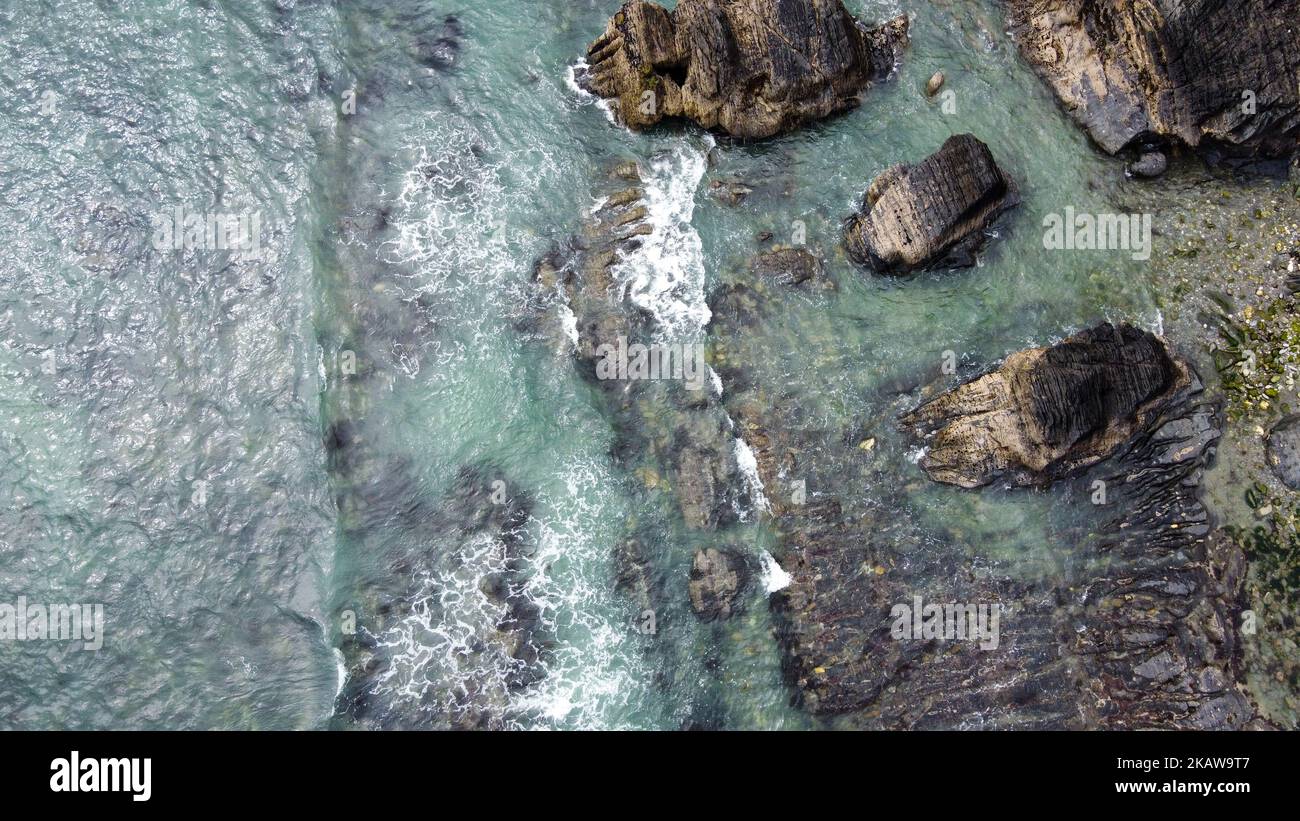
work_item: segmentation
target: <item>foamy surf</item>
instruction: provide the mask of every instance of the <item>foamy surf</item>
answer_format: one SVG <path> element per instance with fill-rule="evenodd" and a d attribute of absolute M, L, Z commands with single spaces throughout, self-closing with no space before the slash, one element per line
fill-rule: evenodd
<path fill-rule="evenodd" d="M 783 589 L 791 583 L 792 577 L 785 571 L 768 551 L 764 550 L 760 552 L 761 572 L 761 580 L 766 592 L 771 594 Z"/>
<path fill-rule="evenodd" d="M 614 271 L 629 301 L 652 314 L 657 323 L 657 335 L 664 341 L 685 341 L 700 338 L 711 316 L 705 300 L 705 270 L 701 239 L 692 224 L 698 190 L 707 168 L 707 155 L 715 143 L 710 136 L 700 140 L 679 140 L 652 160 L 643 182 L 647 222 L 653 228 L 639 249 L 623 258 Z"/>
<path fill-rule="evenodd" d="M 426 713 L 458 721 L 480 709 L 493 713 L 498 720 L 507 720 L 507 716 L 496 712 L 509 703 L 511 679 L 525 664 L 510 655 L 507 644 L 499 640 L 499 627 L 510 613 L 507 604 L 488 595 L 480 582 L 486 577 L 507 572 L 508 552 L 500 540 L 484 534 L 465 543 L 456 565 L 424 575 L 408 612 L 374 637 L 376 646 L 388 662 L 375 675 L 374 692 L 413 714 Z"/>
<path fill-rule="evenodd" d="M 617 717 L 647 696 L 646 687 L 653 677 L 623 600 L 612 590 L 612 546 L 608 522 L 621 516 L 615 506 L 617 481 L 604 463 L 584 459 L 566 469 L 562 487 L 541 488 L 538 494 L 538 548 L 533 560 L 538 570 L 530 582 L 533 599 L 541 608 L 541 619 L 557 642 L 545 662 L 545 676 L 527 690 L 511 694 L 511 713 L 520 716 L 519 728 L 626 729 Z"/>
<path fill-rule="evenodd" d="M 565 67 L 565 84 L 582 105 L 594 105 L 602 111 L 611 124 L 618 125 L 617 118 L 610 103 L 606 100 L 595 95 L 583 88 L 578 81 L 579 74 L 589 71 L 589 66 L 585 59 L 581 59 L 575 63 Z"/>
<path fill-rule="evenodd" d="M 756 456 L 746 441 L 742 437 L 736 436 L 734 443 L 734 451 L 737 464 L 745 483 L 748 494 L 754 509 L 760 512 L 770 512 L 770 501 L 765 496 L 763 484 L 759 475 Z"/>

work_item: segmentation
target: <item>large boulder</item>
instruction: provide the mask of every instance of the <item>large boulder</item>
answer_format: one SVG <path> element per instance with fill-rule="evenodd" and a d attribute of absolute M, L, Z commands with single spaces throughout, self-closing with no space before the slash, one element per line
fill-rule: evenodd
<path fill-rule="evenodd" d="M 1232 154 L 1284 157 L 1294 153 L 1300 133 L 1300 47 L 1300 5 L 1294 0 L 1139 0 L 1007 0 L 1013 29 L 1022 52 L 1072 115 L 1104 150 L 1113 154 L 1132 144 L 1164 141 L 1223 149 Z"/>
<path fill-rule="evenodd" d="M 925 268 L 969 266 L 974 263 L 976 253 L 985 241 L 985 229 L 1002 213 L 1019 203 L 1018 189 L 1013 180 L 998 167 L 987 145 L 967 133 L 950 137 L 939 150 L 915 165 L 896 165 L 876 176 L 865 195 L 862 211 L 846 222 L 845 244 L 852 259 L 881 273 L 900 273 Z"/>
<path fill-rule="evenodd" d="M 863 28 L 838 0 L 682 0 L 671 13 L 655 3 L 633 0 L 624 4 L 588 50 L 588 68 L 578 80 L 593 93 L 612 101 L 623 123 L 634 129 L 643 129 L 667 117 L 687 117 L 702 126 L 744 138 L 764 138 L 854 106 L 868 84 L 889 75 L 907 39 L 907 17 L 900 16 L 874 31 Z"/>
<path fill-rule="evenodd" d="M 1043 484 L 1076 473 L 1109 457 L 1136 434 L 1145 430 L 1193 379 L 1187 366 L 1172 356 L 1162 339 L 1128 325 L 1101 324 L 1052 346 L 1015 352 L 998 368 L 964 384 L 903 416 L 900 422 L 928 445 L 920 464 L 932 479 L 972 489 L 1002 478 L 1015 485 Z"/>

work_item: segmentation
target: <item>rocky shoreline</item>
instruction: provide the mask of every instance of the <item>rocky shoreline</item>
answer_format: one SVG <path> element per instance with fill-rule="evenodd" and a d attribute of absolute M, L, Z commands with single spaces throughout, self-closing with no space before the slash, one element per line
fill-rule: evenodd
<path fill-rule="evenodd" d="M 1180 149 L 1201 149 L 1214 159 L 1290 159 L 1300 136 L 1300 92 L 1295 79 L 1300 69 L 1296 5 L 1288 0 L 1247 0 L 1238 4 L 1197 0 L 1160 0 L 1139 4 L 1115 0 L 1007 0 L 1012 27 L 1024 57 L 1046 82 L 1067 110 L 1105 152 L 1113 154 L 1132 148 L 1162 171 L 1164 161 L 1153 159 Z"/>
<path fill-rule="evenodd" d="M 638 169 L 620 165 L 597 193 L 602 201 L 573 238 L 534 267 L 539 323 L 556 339 L 569 311 L 574 363 L 605 403 L 618 438 L 616 461 L 670 494 L 687 528 L 717 539 L 695 551 L 688 575 L 661 583 L 666 564 L 635 540 L 624 543 L 616 583 L 636 606 L 653 612 L 665 599 L 682 600 L 702 622 L 723 622 L 752 603 L 755 557 L 728 542 L 739 521 L 755 514 L 775 538 L 774 554 L 787 583 L 768 598 L 785 677 L 798 707 L 826 726 L 892 729 L 1238 729 L 1278 727 L 1255 693 L 1249 675 L 1257 584 L 1251 548 L 1216 520 L 1201 497 L 1225 429 L 1238 418 L 1213 377 L 1207 390 L 1195 341 L 1103 322 L 1050 344 L 1009 352 L 1001 363 L 962 381 L 917 374 L 901 387 L 891 410 L 838 430 L 802 409 L 802 398 L 771 373 L 747 365 L 763 357 L 756 339 L 779 338 L 789 299 L 797 292 L 835 293 L 825 259 L 803 247 L 777 247 L 758 254 L 709 295 L 708 362 L 720 387 L 691 393 L 680 384 L 599 378 L 598 351 L 621 340 L 653 344 L 655 323 L 620 293 L 614 269 L 638 249 L 645 216 Z M 1010 20 L 1023 55 L 1102 151 L 1135 154 L 1132 177 L 1157 177 L 1192 148 L 1212 161 L 1289 160 L 1300 136 L 1297 90 L 1277 79 L 1296 67 L 1286 41 L 1293 3 L 1255 0 L 1245 12 L 1210 3 L 1161 0 L 1140 14 L 1120 4 L 1009 0 Z M 741 138 L 770 137 L 850 107 L 869 84 L 884 79 L 906 40 L 906 18 L 872 31 L 856 23 L 838 2 L 734 3 L 723 0 L 683 0 L 672 13 L 645 2 L 627 2 L 589 49 L 585 88 L 615 103 L 622 124 L 636 130 L 675 118 Z M 975 135 L 961 134 L 915 165 L 895 164 L 873 179 L 842 237 L 849 259 L 879 274 L 972 266 L 997 220 L 1020 204 L 1020 188 Z M 1064 574 L 1032 572 L 885 510 L 905 508 L 912 486 L 898 488 L 899 450 L 876 456 L 876 431 L 895 424 L 919 447 L 917 465 L 931 480 L 981 494 L 991 486 L 1026 494 L 1051 485 L 1090 506 L 1088 530 L 1060 534 L 1069 557 Z M 1231 30 L 1236 21 L 1241 37 L 1205 39 L 1197 32 Z M 734 207 L 752 190 L 738 183 L 727 190 Z M 947 628 L 924 619 L 948 606 Z M 745 475 L 743 452 L 752 453 L 754 480 Z M 1244 88 L 1259 109 L 1238 108 Z M 925 93 L 936 94 L 945 80 L 936 73 Z"/>

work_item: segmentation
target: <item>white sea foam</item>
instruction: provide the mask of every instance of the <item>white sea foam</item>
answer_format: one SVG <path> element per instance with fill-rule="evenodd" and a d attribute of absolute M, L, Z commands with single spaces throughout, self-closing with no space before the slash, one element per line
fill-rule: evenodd
<path fill-rule="evenodd" d="M 770 502 L 765 496 L 763 484 L 758 472 L 757 459 L 751 448 L 745 440 L 738 436 L 734 443 L 734 452 L 738 467 L 744 479 L 746 487 L 754 508 L 762 513 L 770 511 Z"/>
<path fill-rule="evenodd" d="M 336 692 L 334 695 L 335 702 L 343 692 L 348 676 L 347 669 L 344 655 L 340 649 L 335 647 L 333 651 L 336 664 L 337 680 Z"/>
<path fill-rule="evenodd" d="M 459 719 L 476 706 L 502 705 L 508 700 L 510 674 L 522 668 L 524 663 L 510 656 L 506 644 L 499 640 L 498 625 L 509 615 L 506 603 L 485 593 L 480 581 L 490 575 L 507 572 L 507 549 L 501 540 L 483 533 L 459 545 L 455 564 L 426 574 L 418 580 L 418 590 L 407 614 L 389 624 L 374 640 L 389 662 L 375 676 L 374 689 L 403 709 Z"/>
<path fill-rule="evenodd" d="M 631 729 L 620 724 L 620 717 L 628 714 L 629 708 L 651 697 L 647 690 L 653 676 L 623 602 L 612 589 L 613 567 L 608 521 L 620 515 L 615 509 L 617 480 L 603 463 L 593 458 L 578 460 L 564 472 L 564 488 L 544 488 L 539 492 L 536 509 L 541 510 L 537 551 L 534 561 L 539 571 L 530 583 L 535 599 L 542 607 L 542 621 L 558 640 L 546 664 L 546 675 L 527 691 L 514 694 L 511 711 L 534 719 L 533 725 L 581 729 Z"/>
<path fill-rule="evenodd" d="M 785 571 L 768 551 L 762 549 L 760 553 L 761 571 L 761 578 L 766 592 L 770 594 L 785 588 L 791 583 L 792 577 Z"/>
<path fill-rule="evenodd" d="M 558 302 L 559 314 L 561 326 L 572 345 L 576 349 L 579 343 L 579 338 L 577 324 L 577 317 L 567 303 L 562 302 Z"/>
<path fill-rule="evenodd" d="M 710 136 L 703 139 L 679 139 L 652 160 L 643 183 L 645 194 L 643 199 L 652 233 L 644 238 L 641 247 L 624 257 L 614 269 L 619 283 L 633 304 L 648 311 L 657 321 L 657 336 L 667 341 L 689 341 L 700 337 L 711 316 L 705 300 L 705 269 L 701 240 L 692 223 L 698 189 L 707 168 L 707 153 L 715 144 Z"/>
<path fill-rule="evenodd" d="M 593 94 L 582 87 L 577 81 L 577 72 L 588 70 L 588 65 L 584 58 L 573 64 L 566 66 L 565 73 L 565 84 L 573 92 L 580 103 L 584 105 L 596 105 L 605 115 L 607 120 L 612 124 L 617 124 L 617 120 L 610 102 Z"/>

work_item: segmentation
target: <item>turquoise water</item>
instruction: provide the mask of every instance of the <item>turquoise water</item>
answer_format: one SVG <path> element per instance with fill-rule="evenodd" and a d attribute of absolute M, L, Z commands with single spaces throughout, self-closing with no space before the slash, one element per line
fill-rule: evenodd
<path fill-rule="evenodd" d="M 888 419 L 904 407 L 882 385 L 934 371 L 949 350 L 967 375 L 1022 347 L 1046 343 L 1103 318 L 1161 327 L 1143 268 L 1123 254 L 1045 252 L 1039 227 L 1044 213 L 1105 210 L 1119 167 L 1096 153 L 1017 56 L 996 3 L 846 2 L 866 22 L 909 12 L 913 40 L 896 77 L 867 94 L 863 107 L 787 137 L 741 146 L 678 124 L 632 135 L 572 84 L 572 68 L 619 2 L 258 2 L 0 2 L 0 217 L 7 235 L 0 257 L 0 595 L 106 604 L 105 649 L 91 654 L 53 643 L 0 643 L 0 727 L 303 728 L 337 726 L 344 611 L 355 612 L 394 659 L 381 689 L 395 712 L 414 717 L 457 710 L 455 693 L 469 687 L 503 704 L 503 726 L 538 728 L 804 727 L 812 722 L 789 704 L 761 584 L 737 620 L 700 626 L 684 604 L 685 575 L 695 545 L 727 540 L 756 554 L 773 542 L 760 515 L 709 539 L 686 531 L 672 501 L 617 465 L 608 413 L 561 347 L 519 330 L 534 262 L 576 229 L 611 165 L 630 158 L 645 168 L 656 233 L 643 254 L 624 263 L 645 307 L 678 336 L 707 337 L 707 293 L 742 278 L 760 230 L 788 243 L 798 221 L 840 287 L 833 294 L 786 296 L 780 318 L 744 344 L 743 362 L 759 380 L 784 385 L 828 432 L 862 424 L 879 440 L 873 455 L 888 486 L 840 489 L 866 504 L 883 500 L 933 534 L 1026 573 L 1064 573 L 1076 545 L 1061 535 L 1088 523 L 1066 491 L 968 494 L 926 483 Z M 864 276 L 843 259 L 838 228 L 873 176 L 895 162 L 921 160 L 951 134 L 971 131 L 1020 184 L 1023 202 L 973 269 L 900 281 Z M 435 558 L 447 543 L 475 543 L 435 515 L 465 466 L 499 472 L 527 504 L 524 573 L 548 647 L 533 681 L 507 688 L 513 662 L 476 645 L 499 615 L 479 584 L 502 560 L 493 543 L 463 550 L 456 564 Z M 158 250 L 151 242 L 153 216 L 173 208 L 260 214 L 260 259 L 223 249 Z M 613 550 L 631 533 L 643 537 L 669 597 L 654 638 L 635 631 L 636 610 L 614 590 Z M 709 195 L 711 181 L 740 178 L 755 190 L 737 207 Z M 385 594 L 408 601 L 401 617 L 377 619 L 371 609 Z M 345 465 L 326 446 L 342 430 L 360 442 Z M 924 81 L 942 68 L 951 97 L 925 98 Z"/>

